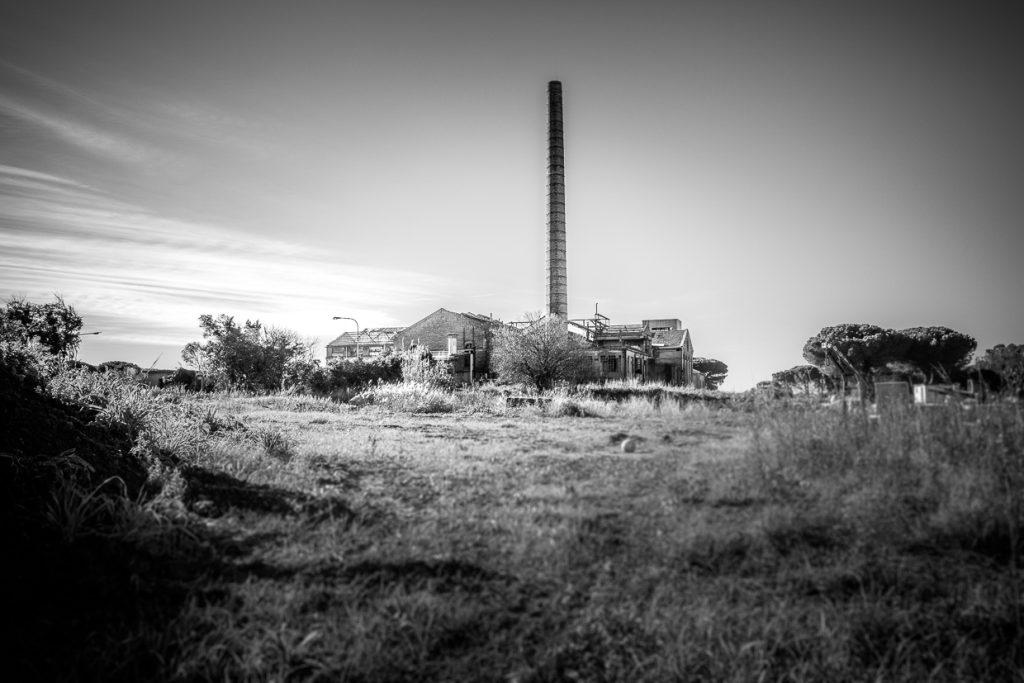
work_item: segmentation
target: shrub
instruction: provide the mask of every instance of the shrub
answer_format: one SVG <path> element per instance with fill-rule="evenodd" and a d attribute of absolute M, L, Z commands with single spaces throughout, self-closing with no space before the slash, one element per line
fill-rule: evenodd
<path fill-rule="evenodd" d="M 404 352 L 400 356 L 402 382 L 412 383 L 440 390 L 451 390 L 453 386 L 453 379 L 448 365 L 436 362 L 429 350 L 417 347 Z"/>
<path fill-rule="evenodd" d="M 424 413 L 444 413 L 453 412 L 458 402 L 452 393 L 426 383 L 409 382 L 373 385 L 353 398 L 351 402 L 356 406 L 373 405 L 397 412 Z"/>
<path fill-rule="evenodd" d="M 354 392 L 374 383 L 399 381 L 402 377 L 402 358 L 395 354 L 387 353 L 376 357 L 352 359 L 331 358 L 321 379 L 317 378 L 313 388 L 320 393 Z"/>
<path fill-rule="evenodd" d="M 20 298 L 12 298 L 0 311 L 0 338 L 26 346 L 39 346 L 47 353 L 66 359 L 72 357 L 80 344 L 80 331 L 84 323 L 73 307 L 66 304 L 58 295 L 54 301 L 46 304 L 35 304 Z"/>
<path fill-rule="evenodd" d="M 522 330 L 504 325 L 496 334 L 493 360 L 494 368 L 502 381 L 515 383 L 519 382 L 531 384 L 539 391 L 553 388 L 557 382 L 577 383 L 585 379 L 591 371 L 589 359 L 584 342 L 577 336 L 568 332 L 566 320 L 557 316 L 528 316 L 529 326 Z"/>
<path fill-rule="evenodd" d="M 199 391 L 204 388 L 201 376 L 197 371 L 179 367 L 175 371 L 165 382 L 164 386 L 176 387 L 180 387 L 188 391 Z"/>
<path fill-rule="evenodd" d="M 45 382 L 47 378 L 59 370 L 64 365 L 59 358 L 34 345 L 30 346 L 11 340 L 0 339 L 0 366 L 4 375 L 4 382 L 14 386 L 19 386 L 23 383 L 28 383 L 32 386 L 37 386 Z"/>

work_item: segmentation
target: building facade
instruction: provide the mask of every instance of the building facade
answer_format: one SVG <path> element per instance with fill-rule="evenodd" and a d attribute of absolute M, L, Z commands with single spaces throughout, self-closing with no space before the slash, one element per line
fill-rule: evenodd
<path fill-rule="evenodd" d="M 689 330 L 685 329 L 670 329 L 657 331 L 653 333 L 652 345 L 654 349 L 654 360 L 651 380 L 664 382 L 671 385 L 692 386 L 698 385 L 693 368 L 693 348 Z"/>
<path fill-rule="evenodd" d="M 683 328 L 680 319 L 659 319 L 645 320 L 638 324 L 612 325 L 605 316 L 585 321 L 570 321 L 570 325 L 587 330 L 587 339 L 592 347 L 588 352 L 592 362 L 592 375 L 599 381 L 615 380 L 664 383 L 679 386 L 697 386 L 697 378 L 693 368 L 693 345 L 688 329 Z"/>
<path fill-rule="evenodd" d="M 489 374 L 494 332 L 503 325 L 500 321 L 481 314 L 452 312 L 441 308 L 394 335 L 393 344 L 396 350 L 400 351 L 414 347 L 426 348 L 436 360 L 451 360 L 457 381 L 466 379 L 458 375 L 472 372 L 475 378 Z"/>

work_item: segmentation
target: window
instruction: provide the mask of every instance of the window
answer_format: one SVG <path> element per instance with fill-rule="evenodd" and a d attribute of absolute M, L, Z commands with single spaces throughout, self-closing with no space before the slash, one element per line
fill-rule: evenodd
<path fill-rule="evenodd" d="M 618 357 L 614 356 L 602 356 L 602 369 L 604 373 L 611 373 L 618 372 Z"/>

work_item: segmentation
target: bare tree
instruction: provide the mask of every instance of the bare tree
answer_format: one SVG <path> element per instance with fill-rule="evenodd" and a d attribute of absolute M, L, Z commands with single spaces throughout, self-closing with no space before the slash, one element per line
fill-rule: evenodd
<path fill-rule="evenodd" d="M 503 327 L 495 333 L 494 368 L 499 376 L 508 381 L 532 384 L 539 390 L 551 389 L 558 381 L 578 382 L 585 378 L 590 368 L 590 361 L 584 341 L 568 331 L 566 319 L 554 315 L 542 317 L 536 314 L 527 315 L 528 326 L 524 328 Z"/>

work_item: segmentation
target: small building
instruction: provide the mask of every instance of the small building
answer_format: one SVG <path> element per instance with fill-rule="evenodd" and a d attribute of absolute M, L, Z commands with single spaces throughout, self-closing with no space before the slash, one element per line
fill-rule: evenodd
<path fill-rule="evenodd" d="M 380 327 L 360 330 L 358 335 L 354 332 L 345 332 L 327 345 L 327 360 L 329 361 L 333 358 L 350 358 L 363 357 L 377 357 L 394 348 L 393 337 L 403 328 L 397 327 Z"/>
<path fill-rule="evenodd" d="M 592 374 L 597 381 L 618 380 L 648 382 L 655 381 L 678 386 L 697 386 L 693 365 L 693 346 L 689 332 L 677 318 L 649 319 L 637 324 L 610 324 L 609 319 L 595 311 L 594 318 L 569 321 L 569 331 L 583 337 L 592 347 L 588 352 L 592 361 Z"/>
<path fill-rule="evenodd" d="M 593 365 L 593 374 L 597 380 L 628 380 L 644 381 L 648 379 L 650 366 L 653 361 L 652 334 L 644 324 L 606 325 L 601 326 L 592 336 L 593 349 L 589 351 Z"/>
<path fill-rule="evenodd" d="M 680 321 L 675 320 L 673 328 L 656 330 L 653 334 L 652 344 L 653 352 L 653 364 L 650 380 L 663 382 L 670 385 L 693 386 L 701 389 L 704 385 L 702 376 L 698 386 L 693 367 L 693 346 L 688 328 L 682 330 Z"/>
<path fill-rule="evenodd" d="M 494 332 L 504 324 L 486 315 L 454 312 L 441 308 L 397 333 L 391 339 L 395 349 L 400 351 L 413 347 L 426 348 L 436 360 L 452 360 L 455 373 L 469 373 L 470 354 L 474 376 L 489 373 Z"/>

